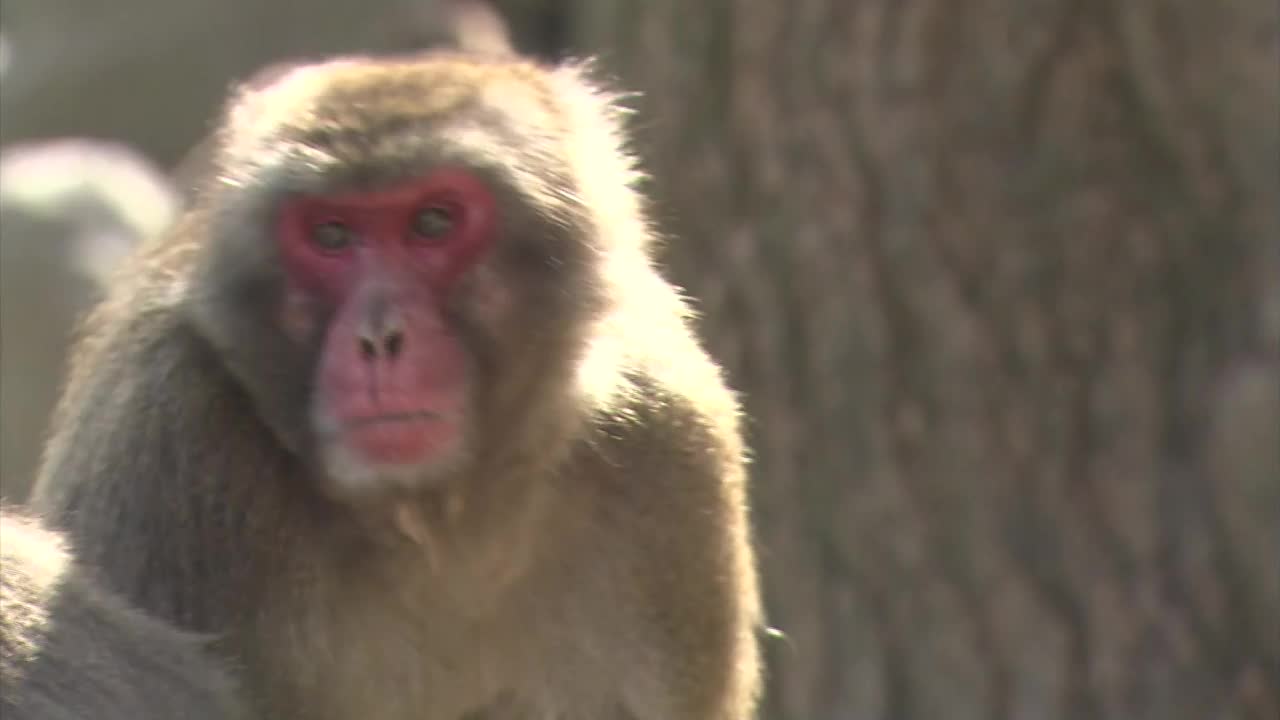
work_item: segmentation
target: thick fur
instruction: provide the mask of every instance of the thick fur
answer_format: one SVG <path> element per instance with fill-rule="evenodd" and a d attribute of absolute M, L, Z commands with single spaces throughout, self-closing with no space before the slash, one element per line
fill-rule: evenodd
<path fill-rule="evenodd" d="M 114 595 L 103 590 L 88 570 L 76 563 L 61 537 L 33 520 L 5 509 L 0 516 L 0 681 L 0 716 L 9 720 L 225 720 L 242 717 L 230 678 L 209 653 L 206 638 L 179 630 L 135 610 Z"/>
<path fill-rule="evenodd" d="M 686 304 L 654 268 L 631 161 L 621 147 L 616 108 L 575 66 L 548 70 L 518 60 L 433 54 L 408 60 L 342 60 L 294 70 L 269 86 L 246 91 L 231 103 L 208 177 L 175 233 L 140 250 L 134 265 L 88 322 L 55 425 L 34 503 L 69 529 L 118 590 L 148 610 L 194 630 L 219 632 L 259 707 L 272 717 L 312 720 L 349 719 L 743 720 L 754 715 L 759 673 L 755 633 L 761 615 L 747 519 L 738 405 L 689 328 Z M 480 397 L 468 457 L 443 484 L 395 498 L 333 498 L 322 487 L 303 420 L 315 358 L 285 345 L 271 324 L 272 290 L 279 277 L 269 235 L 273 205 L 286 193 L 364 187 L 411 174 L 440 162 L 462 163 L 490 181 L 500 197 L 505 231 L 458 301 L 458 322 L 474 330 Z"/>

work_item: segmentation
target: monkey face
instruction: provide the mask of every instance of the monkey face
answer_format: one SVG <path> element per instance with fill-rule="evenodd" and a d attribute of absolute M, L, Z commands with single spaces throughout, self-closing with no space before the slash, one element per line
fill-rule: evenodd
<path fill-rule="evenodd" d="M 373 179 L 352 170 L 358 164 L 334 157 L 326 176 L 309 185 L 266 193 L 255 203 L 229 203 L 214 213 L 213 241 L 197 316 L 201 326 L 252 397 L 262 418 L 303 461 L 312 466 L 324 489 L 343 498 L 432 487 L 464 473 L 480 450 L 490 451 L 530 386 L 545 384 L 543 374 L 528 371 L 546 365 L 549 354 L 539 344 L 567 331 L 565 322 L 542 331 L 528 314 L 542 311 L 567 320 L 573 313 L 546 300 L 557 279 L 530 269 L 528 233 L 545 238 L 549 229 L 493 170 L 430 159 L 413 168 Z M 234 233 L 234 227 L 265 228 L 265 232 Z"/>
<path fill-rule="evenodd" d="M 196 324 L 247 390 L 261 417 L 329 490 L 343 496 L 412 490 L 460 479 L 480 461 L 498 463 L 563 430 L 565 406 L 590 322 L 605 304 L 598 237 L 572 176 L 556 108 L 528 89 L 516 94 L 505 69 L 475 68 L 475 81 L 459 85 L 455 63 L 332 65 L 324 83 L 305 70 L 293 73 L 233 107 L 232 125 L 238 128 L 218 151 L 219 175 L 196 198 L 206 223 L 205 258 L 194 277 Z M 286 102 L 308 110 L 284 123 L 270 107 Z"/>
<path fill-rule="evenodd" d="M 475 374 L 461 332 L 445 311 L 459 282 L 492 247 L 495 229 L 495 197 L 481 181 L 464 170 L 443 167 L 421 178 L 375 190 L 290 199 L 281 206 L 276 234 L 285 282 L 285 296 L 303 295 L 318 317 L 328 318 L 316 363 L 310 422 L 314 439 L 329 476 L 341 486 L 360 486 L 392 481 L 400 485 L 440 474 L 439 469 L 454 464 L 464 451 Z M 297 344 L 305 343 L 311 333 L 307 320 L 286 315 L 279 326 Z"/>

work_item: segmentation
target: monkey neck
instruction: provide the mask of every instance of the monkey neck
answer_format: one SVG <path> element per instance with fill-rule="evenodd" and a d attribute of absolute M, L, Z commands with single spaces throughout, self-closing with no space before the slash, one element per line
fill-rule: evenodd
<path fill-rule="evenodd" d="M 470 588 L 483 597 L 492 596 L 518 579 L 532 566 L 549 523 L 555 487 L 544 474 L 514 474 L 488 471 L 471 473 L 445 486 L 352 504 L 356 517 L 375 542 L 375 551 L 390 559 L 421 563 L 431 575 L 449 578 L 446 584 L 464 596 Z"/>
<path fill-rule="evenodd" d="M 609 393 L 584 385 L 578 377 L 568 376 L 549 383 L 533 383 L 505 399 L 511 404 L 498 406 L 503 412 L 490 415 L 506 420 L 501 432 L 487 435 L 502 438 L 501 444 L 476 447 L 471 456 L 475 459 L 464 470 L 432 487 L 351 503 L 369 536 L 375 538 L 379 551 L 395 558 L 406 557 L 412 562 L 422 561 L 431 574 L 448 579 L 444 584 L 465 595 L 471 587 L 480 598 L 494 598 L 525 574 L 572 523 L 564 485 L 556 481 L 574 461 L 574 454 L 606 405 L 626 395 L 627 382 L 614 382 Z"/>

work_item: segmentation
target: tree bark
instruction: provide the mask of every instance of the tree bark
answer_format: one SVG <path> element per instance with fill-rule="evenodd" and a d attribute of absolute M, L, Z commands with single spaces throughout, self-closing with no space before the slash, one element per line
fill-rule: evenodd
<path fill-rule="evenodd" d="M 636 126 L 672 276 L 695 296 L 708 342 L 744 394 L 753 432 L 755 504 L 771 620 L 786 636 L 769 642 L 768 718 L 818 719 L 1273 718 L 1280 715 L 1280 182 L 1279 18 L 1274 0 L 789 0 L 584 0 L 570 16 L 574 50 L 598 54 L 623 89 L 638 90 Z"/>

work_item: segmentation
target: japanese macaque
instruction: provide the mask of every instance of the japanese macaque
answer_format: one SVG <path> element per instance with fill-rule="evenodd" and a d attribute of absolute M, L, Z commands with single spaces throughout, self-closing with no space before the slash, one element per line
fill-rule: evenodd
<path fill-rule="evenodd" d="M 761 618 L 745 496 L 744 452 L 737 400 L 692 332 L 686 303 L 655 267 L 632 160 L 623 150 L 618 106 L 576 66 L 545 68 L 511 56 L 433 53 L 407 58 L 345 58 L 299 67 L 237 94 L 230 104 L 190 208 L 166 237 L 140 247 L 87 324 L 58 413 L 33 502 L 67 528 L 117 590 L 148 611 L 193 631 L 216 633 L 260 714 L 296 720 L 514 718 L 570 720 L 742 720 L 753 716 L 759 680 L 756 634 Z"/>
<path fill-rule="evenodd" d="M 103 590 L 90 571 L 77 563 L 62 538 L 36 521 L 5 508 L 0 514 L 0 715 L 9 720 L 223 720 L 242 717 L 231 678 L 208 651 L 206 638 L 181 631 L 134 609 L 113 594 Z"/>

